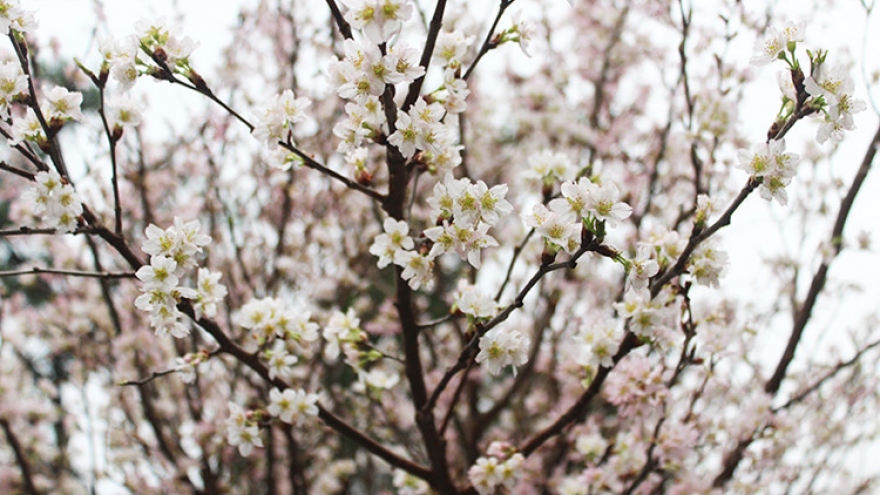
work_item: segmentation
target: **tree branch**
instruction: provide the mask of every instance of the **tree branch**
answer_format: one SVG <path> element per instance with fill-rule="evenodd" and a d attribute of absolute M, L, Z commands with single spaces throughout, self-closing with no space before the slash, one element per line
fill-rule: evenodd
<path fill-rule="evenodd" d="M 764 389 L 767 394 L 775 396 L 781 386 L 788 367 L 793 360 L 805 328 L 811 316 L 816 302 L 826 283 L 828 270 L 831 262 L 841 252 L 843 230 L 856 197 L 873 163 L 880 141 L 880 128 L 879 126 L 845 197 L 842 201 L 838 215 L 832 230 L 830 241 L 834 251 L 820 265 L 814 275 L 806 298 L 795 316 L 792 331 L 784 352 L 772 376 L 765 384 Z M 731 478 L 744 456 L 745 451 L 753 441 L 753 436 L 739 440 L 736 447 L 724 457 L 723 469 L 713 481 L 713 487 L 719 488 L 724 486 Z"/>
<path fill-rule="evenodd" d="M 840 252 L 843 246 L 843 231 L 856 197 L 873 163 L 880 141 L 880 127 L 878 127 L 859 168 L 847 193 L 841 204 L 840 209 L 831 233 L 830 240 L 833 250 L 829 257 L 822 262 L 814 275 L 807 295 L 796 316 L 793 329 L 784 353 L 779 362 L 773 375 L 765 385 L 765 391 L 770 394 L 774 394 L 778 391 L 787 369 L 792 360 L 804 330 L 811 316 L 817 300 L 825 285 L 830 264 Z"/>
<path fill-rule="evenodd" d="M 17 437 L 13 431 L 9 422 L 6 418 L 0 417 L 0 427 L 4 431 L 10 446 L 21 471 L 24 488 L 24 492 L 28 495 L 39 495 L 33 480 L 32 468 Z"/>
<path fill-rule="evenodd" d="M 34 267 L 29 269 L 6 271 L 0 271 L 0 278 L 39 274 L 49 274 L 69 276 L 93 278 L 106 279 L 113 279 L 134 278 L 136 273 L 130 272 L 92 272 L 76 270 L 68 270 Z"/>

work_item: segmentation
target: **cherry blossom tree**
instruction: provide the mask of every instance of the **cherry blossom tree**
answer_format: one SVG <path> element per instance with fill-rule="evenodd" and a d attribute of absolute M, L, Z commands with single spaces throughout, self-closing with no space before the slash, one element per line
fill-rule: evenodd
<path fill-rule="evenodd" d="M 833 269 L 837 259 L 855 255 L 871 261 L 869 236 L 846 228 L 880 145 L 880 129 L 865 143 L 859 164 L 837 151 L 856 127 L 877 124 L 848 55 L 825 48 L 801 17 L 726 0 L 707 2 L 635 0 L 499 0 L 487 19 L 473 3 L 418 0 L 260 0 L 243 7 L 217 70 L 199 64 L 200 43 L 168 19 L 144 19 L 121 36 L 111 36 L 98 2 L 96 35 L 90 56 L 70 61 L 45 54 L 37 15 L 15 0 L 0 0 L 0 26 L 9 35 L 0 61 L 0 131 L 6 142 L 0 167 L 2 257 L 0 318 L 0 489 L 3 493 L 192 494 L 238 493 L 561 494 L 871 493 L 880 473 L 858 469 L 853 457 L 876 439 L 880 345 L 875 307 L 848 318 L 834 317 L 865 281 Z M 748 266 L 731 262 L 742 244 L 724 234 L 732 228 L 756 237 L 743 212 L 747 204 L 778 220 L 785 236 L 769 258 Z M 764 272 L 753 298 L 727 282 L 730 272 Z M 156 123 L 158 108 L 174 104 L 168 90 L 192 103 L 174 115 L 181 125 Z M 749 98 L 758 92 L 776 105 L 752 116 Z M 776 72 L 778 85 L 764 85 L 760 76 Z"/>

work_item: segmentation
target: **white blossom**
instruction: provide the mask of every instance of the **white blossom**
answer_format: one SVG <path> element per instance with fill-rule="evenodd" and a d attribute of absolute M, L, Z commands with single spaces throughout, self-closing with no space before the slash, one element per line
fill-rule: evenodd
<path fill-rule="evenodd" d="M 385 233 L 378 235 L 375 239 L 369 250 L 371 254 L 379 257 L 378 266 L 380 269 L 385 267 L 391 263 L 399 251 L 408 250 L 412 250 L 414 246 L 413 240 L 408 234 L 409 227 L 406 221 L 401 220 L 399 221 L 389 217 L 385 219 L 383 225 Z"/>
<path fill-rule="evenodd" d="M 234 403 L 229 402 L 230 415 L 225 422 L 226 428 L 226 434 L 227 442 L 232 446 L 237 447 L 240 454 L 244 457 L 248 457 L 255 447 L 263 447 L 262 441 L 259 435 L 259 427 L 253 423 L 248 414 L 241 407 Z"/>
<path fill-rule="evenodd" d="M 516 372 L 516 367 L 525 364 L 528 359 L 528 350 L 531 340 L 515 329 L 503 329 L 496 327 L 490 330 L 480 338 L 479 343 L 480 351 L 476 357 L 476 363 L 484 363 L 491 374 L 496 375 L 500 373 L 502 368 L 511 365 Z"/>
<path fill-rule="evenodd" d="M 497 305 L 489 295 L 480 292 L 477 287 L 466 283 L 459 284 L 458 291 L 453 301 L 454 306 L 462 312 L 474 318 L 489 318 L 495 315 L 497 309 Z"/>
<path fill-rule="evenodd" d="M 66 88 L 59 86 L 55 86 L 50 90 L 46 96 L 47 104 L 45 107 L 45 115 L 48 120 L 57 119 L 62 121 L 69 120 L 84 121 L 85 117 L 80 108 L 82 101 L 82 94 L 78 92 L 69 92 Z"/>
<path fill-rule="evenodd" d="M 111 130 L 115 127 L 123 128 L 133 128 L 139 126 L 142 120 L 142 115 L 141 106 L 127 94 L 122 94 L 109 97 L 105 103 L 105 110 L 108 123 Z"/>
<path fill-rule="evenodd" d="M 285 389 L 283 393 L 274 387 L 270 392 L 270 404 L 267 408 L 269 414 L 280 419 L 283 422 L 297 426 L 301 426 L 308 416 L 317 416 L 319 412 L 317 405 L 318 398 L 317 394 L 309 393 L 302 389 Z"/>
<path fill-rule="evenodd" d="M 779 58 L 779 55 L 783 53 L 786 48 L 787 41 L 785 35 L 776 29 L 772 27 L 767 30 L 767 34 L 763 38 L 756 41 L 753 49 L 754 54 L 750 60 L 751 64 L 759 66 L 769 64 Z"/>
<path fill-rule="evenodd" d="M 18 95 L 26 91 L 28 86 L 28 76 L 24 74 L 19 64 L 11 61 L 0 63 L 0 117 L 7 117 L 10 115 L 9 108 L 14 98 Z"/>

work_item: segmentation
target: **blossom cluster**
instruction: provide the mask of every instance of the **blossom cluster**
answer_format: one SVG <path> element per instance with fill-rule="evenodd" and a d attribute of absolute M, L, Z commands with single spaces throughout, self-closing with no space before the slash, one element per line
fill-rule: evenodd
<path fill-rule="evenodd" d="M 10 61 L 0 63 L 0 116 L 5 117 L 10 117 L 10 107 L 13 101 L 21 94 L 26 92 L 28 87 L 28 77 L 23 71 L 19 63 Z"/>
<path fill-rule="evenodd" d="M 150 255 L 150 264 L 140 267 L 135 275 L 142 283 L 141 294 L 135 301 L 136 308 L 150 313 L 150 324 L 158 334 L 170 333 L 173 337 L 182 338 L 189 334 L 189 328 L 181 322 L 182 314 L 176 305 L 184 298 L 193 301 L 197 318 L 215 316 L 218 304 L 225 296 L 228 290 L 219 281 L 221 275 L 204 268 L 198 269 L 197 289 L 179 285 L 181 280 L 196 264 L 195 255 L 211 242 L 211 238 L 199 232 L 200 227 L 198 219 L 185 223 L 175 216 L 173 225 L 164 230 L 153 224 L 149 225 L 146 230 L 147 239 L 141 249 Z"/>
<path fill-rule="evenodd" d="M 263 447 L 262 439 L 259 435 L 259 425 L 257 419 L 253 413 L 245 410 L 233 402 L 229 402 L 228 406 L 230 413 L 229 417 L 225 420 L 227 442 L 232 446 L 238 448 L 239 454 L 245 457 L 249 456 L 254 447 Z"/>
<path fill-rule="evenodd" d="M 582 230 L 585 227 L 600 237 L 604 236 L 605 226 L 616 227 L 618 223 L 631 215 L 632 208 L 620 200 L 620 191 L 614 183 L 609 181 L 598 184 L 585 177 L 581 177 L 575 181 L 565 181 L 560 188 L 562 197 L 551 200 L 548 207 L 542 204 L 535 205 L 530 213 L 523 215 L 524 223 L 543 237 L 546 242 L 555 248 L 572 253 L 580 247 Z"/>
<path fill-rule="evenodd" d="M 149 53 L 172 69 L 176 68 L 189 69 L 189 57 L 198 44 L 187 36 L 179 37 L 163 17 L 152 21 L 142 20 L 135 23 L 136 38 L 141 49 Z"/>
<path fill-rule="evenodd" d="M 72 232 L 76 229 L 79 216 L 83 213 L 81 199 L 72 186 L 68 183 L 54 170 L 36 173 L 34 186 L 23 193 L 22 199 L 31 202 L 34 214 L 43 215 L 43 220 L 52 227 L 62 232 Z"/>
<path fill-rule="evenodd" d="M 263 110 L 256 116 L 253 132 L 254 137 L 262 142 L 271 149 L 276 149 L 279 142 L 290 140 L 293 144 L 293 129 L 295 124 L 308 120 L 305 110 L 312 104 L 310 99 L 303 97 L 296 98 L 292 90 L 288 89 L 275 96 Z"/>
<path fill-rule="evenodd" d="M 348 152 L 360 147 L 364 139 L 372 139 L 387 132 L 386 117 L 384 105 L 379 98 L 385 91 L 386 85 L 408 84 L 424 74 L 426 70 L 418 64 L 418 51 L 402 42 L 392 46 L 383 54 L 377 45 L 349 39 L 344 42 L 344 57 L 331 63 L 328 70 L 330 79 L 337 89 L 337 93 L 341 98 L 352 101 L 345 106 L 347 118 L 336 125 L 333 130 L 334 134 L 343 140 L 337 149 L 341 152 Z"/>
<path fill-rule="evenodd" d="M 0 31 L 7 33 L 10 29 L 15 32 L 24 33 L 35 29 L 38 25 L 33 12 L 22 8 L 17 0 L 3 0 L 0 4 Z"/>
<path fill-rule="evenodd" d="M 99 39 L 99 50 L 103 58 L 102 71 L 106 71 L 119 83 L 121 91 L 126 91 L 134 85 L 139 74 L 138 65 L 139 61 L 137 56 L 139 51 L 137 36 L 132 35 L 127 37 L 116 39 L 108 37 Z"/>
<path fill-rule="evenodd" d="M 712 287 L 719 288 L 719 279 L 729 262 L 729 255 L 724 251 L 719 249 L 715 240 L 710 240 L 700 244 L 694 252 L 689 262 L 690 272 L 696 279 L 698 283 Z"/>
<path fill-rule="evenodd" d="M 312 342 L 318 339 L 318 325 L 311 320 L 311 313 L 290 307 L 278 298 L 266 297 L 249 301 L 241 307 L 237 319 L 239 324 L 250 332 L 250 338 L 260 344 L 272 341 L 276 338 L 284 340 L 291 340 L 298 343 Z"/>
<path fill-rule="evenodd" d="M 182 37 L 176 34 L 177 29 L 171 27 L 163 17 L 154 21 L 140 20 L 135 25 L 136 33 L 122 38 L 103 37 L 98 40 L 99 50 L 103 58 L 101 71 L 109 74 L 119 83 L 121 91 L 128 91 L 135 83 L 141 73 L 155 73 L 156 67 L 137 56 L 141 50 L 153 59 L 164 64 L 171 72 L 179 72 L 189 78 L 195 77 L 188 60 L 198 44 L 186 35 Z"/>
<path fill-rule="evenodd" d="M 769 27 L 765 36 L 755 42 L 754 49 L 754 54 L 750 60 L 751 64 L 760 66 L 771 63 L 778 59 L 787 60 L 786 50 L 793 54 L 797 42 L 803 42 L 805 39 L 805 23 L 789 23 L 779 27 L 773 26 Z"/>
<path fill-rule="evenodd" d="M 811 109 L 819 110 L 824 122 L 818 128 L 816 139 L 821 144 L 829 140 L 838 143 L 844 139 L 843 131 L 855 129 L 852 114 L 865 110 L 866 106 L 865 102 L 854 97 L 854 83 L 844 67 L 840 65 L 830 65 L 826 62 L 827 52 L 820 50 L 815 54 L 808 52 L 811 63 L 811 74 L 803 79 L 803 89 L 813 99 L 807 104 Z M 801 70 L 795 52 L 797 43 L 805 40 L 805 23 L 787 23 L 780 28 L 771 27 L 763 38 L 756 41 L 754 49 L 755 54 L 750 61 L 756 65 L 765 65 L 777 60 L 783 60 L 788 64 L 791 74 L 779 73 L 779 84 L 782 91 L 784 104 L 790 106 L 800 100 L 796 86 L 790 79 Z"/>
<path fill-rule="evenodd" d="M 574 338 L 575 362 L 586 369 L 590 377 L 601 367 L 614 367 L 613 358 L 617 353 L 624 334 L 622 322 L 616 319 L 609 319 L 597 325 L 583 325 Z"/>
<path fill-rule="evenodd" d="M 492 298 L 478 290 L 476 286 L 461 282 L 459 286 L 458 290 L 453 302 L 453 307 L 473 319 L 491 318 L 497 312 L 497 305 Z"/>
<path fill-rule="evenodd" d="M 443 224 L 425 230 L 424 235 L 433 242 L 429 253 L 429 257 L 436 257 L 448 252 L 456 252 L 462 260 L 466 260 L 477 269 L 481 266 L 481 249 L 498 246 L 497 241 L 487 232 L 490 228 L 496 226 L 501 219 L 513 211 L 513 206 L 505 199 L 509 186 L 502 184 L 489 188 L 483 181 L 471 182 L 468 178 L 454 179 L 451 174 L 447 174 L 442 182 L 436 183 L 433 189 L 433 196 L 427 200 L 432 209 L 432 216 L 436 217 Z"/>
<path fill-rule="evenodd" d="M 481 456 L 468 471 L 468 479 L 480 495 L 493 495 L 499 487 L 503 487 L 507 490 L 514 488 L 517 482 L 522 475 L 522 466 L 525 460 L 524 456 L 517 452 L 511 453 L 501 442 L 494 442 L 488 449 L 488 456 Z"/>
<path fill-rule="evenodd" d="M 663 333 L 665 329 L 669 329 L 675 320 L 675 310 L 664 305 L 665 293 L 662 293 L 653 299 L 647 289 L 639 290 L 630 289 L 624 295 L 623 301 L 615 303 L 614 307 L 620 317 L 629 319 L 629 331 L 642 338 L 662 345 L 669 337 Z"/>
<path fill-rule="evenodd" d="M 47 125 L 54 130 L 58 130 L 69 120 L 83 121 L 85 117 L 80 108 L 82 101 L 82 94 L 78 92 L 71 92 L 60 86 L 55 86 L 45 94 L 40 105 L 43 110 Z M 47 135 L 43 124 L 33 108 L 28 107 L 23 118 L 15 118 L 12 124 L 11 138 L 9 143 L 14 146 L 24 142 L 30 142 L 42 147 L 46 145 Z M 5 90 L 5 95 L 0 98 L 8 103 L 13 98 L 19 93 L 22 86 L 27 84 L 26 79 L 16 75 L 14 70 L 8 66 L 4 69 L 6 73 L 4 80 L 11 85 Z M 9 111 L 7 106 L 5 112 Z"/>
<path fill-rule="evenodd" d="M 126 93 L 121 94 L 108 97 L 104 103 L 105 107 L 105 113 L 111 132 L 120 132 L 124 129 L 137 127 L 142 122 L 142 110 L 140 105 Z"/>
<path fill-rule="evenodd" d="M 270 403 L 266 411 L 272 416 L 278 418 L 285 423 L 301 427 L 308 416 L 318 416 L 319 410 L 317 405 L 318 395 L 313 393 L 309 393 L 302 389 L 286 389 L 282 392 L 275 388 L 270 391 Z"/>
<path fill-rule="evenodd" d="M 243 305 L 235 316 L 237 324 L 248 330 L 248 340 L 261 347 L 260 356 L 265 360 L 271 379 L 279 378 L 287 380 L 293 377 L 296 371 L 295 365 L 300 362 L 301 355 L 308 355 L 312 350 L 311 344 L 320 338 L 319 325 L 312 320 L 311 312 L 289 304 L 276 297 L 254 298 Z"/>
<path fill-rule="evenodd" d="M 342 351 L 346 351 L 346 357 L 354 357 L 354 360 L 349 360 L 349 364 L 357 370 L 358 366 L 357 358 L 358 354 L 352 345 L 365 341 L 367 337 L 366 333 L 362 330 L 359 319 L 355 312 L 354 308 L 348 308 L 346 312 L 337 311 L 333 313 L 327 323 L 322 330 L 322 334 L 326 342 L 324 353 L 325 357 L 332 360 L 337 358 Z"/>
<path fill-rule="evenodd" d="M 354 29 L 362 30 L 373 43 L 380 44 L 388 41 L 392 36 L 400 31 L 403 23 L 411 17 L 414 7 L 406 0 L 344 0 L 343 4 L 349 8 L 344 17 Z"/>
<path fill-rule="evenodd" d="M 513 25 L 498 35 L 499 43 L 513 42 L 517 43 L 526 55 L 530 55 L 528 50 L 531 41 L 535 34 L 535 30 L 532 24 L 527 22 L 522 19 L 522 11 L 518 11 L 513 14 Z"/>
<path fill-rule="evenodd" d="M 502 369 L 508 366 L 513 366 L 516 374 L 516 367 L 523 365 L 528 361 L 528 353 L 531 342 L 529 337 L 524 335 L 518 330 L 514 328 L 505 328 L 495 327 L 484 334 L 479 341 L 480 350 L 475 359 L 476 363 L 484 363 L 491 374 L 498 375 Z"/>
<path fill-rule="evenodd" d="M 744 150 L 738 151 L 739 166 L 753 177 L 761 179 L 759 191 L 762 197 L 768 200 L 774 199 L 781 205 L 787 204 L 787 195 L 786 188 L 791 182 L 797 171 L 795 167 L 800 161 L 800 157 L 795 154 L 785 152 L 785 140 L 772 140 L 767 143 L 761 143 L 755 146 L 751 152 Z"/>
<path fill-rule="evenodd" d="M 824 103 L 823 112 L 824 119 L 817 132 L 817 141 L 821 144 L 829 140 L 838 143 L 843 141 L 844 137 L 843 131 L 856 129 L 852 114 L 863 111 L 867 108 L 865 102 L 854 97 L 854 82 L 844 67 L 839 65 L 828 66 L 824 63 L 818 63 L 809 77 L 804 80 L 805 89 L 815 100 L 821 98 Z"/>
<path fill-rule="evenodd" d="M 386 98 L 387 88 L 410 83 L 425 75 L 425 68 L 419 64 L 420 51 L 402 41 L 389 41 L 411 15 L 414 7 L 407 0 L 351 0 L 345 17 L 352 27 L 364 33 L 365 40 L 347 39 L 344 43 L 344 56 L 329 65 L 328 74 L 340 97 L 350 102 L 345 105 L 346 117 L 334 126 L 333 132 L 340 140 L 337 150 L 348 155 L 346 162 L 361 164 L 357 171 L 363 170 L 364 142 L 368 140 L 393 145 L 405 159 L 415 159 L 429 170 L 447 172 L 461 163 L 460 146 L 456 144 L 457 134 L 445 115 L 461 113 L 466 109 L 465 101 L 469 91 L 460 71 L 461 59 L 473 39 L 456 33 L 442 33 L 438 36 L 435 59 L 439 53 L 444 69 L 443 85 L 431 94 L 429 102 L 421 98 L 406 108 L 397 108 L 394 102 Z M 393 123 L 387 120 L 392 115 Z"/>
<path fill-rule="evenodd" d="M 270 399 L 265 411 L 248 411 L 233 402 L 229 402 L 229 416 L 225 422 L 227 442 L 233 447 L 237 447 L 239 454 L 245 457 L 249 456 L 254 447 L 264 447 L 259 433 L 260 424 L 267 414 L 291 425 L 302 426 L 308 417 L 314 417 L 318 415 L 320 410 L 317 404 L 319 398 L 317 394 L 307 392 L 302 389 L 295 389 L 287 388 L 283 392 L 274 387 L 269 393 Z"/>
<path fill-rule="evenodd" d="M 568 155 L 562 152 L 555 152 L 549 149 L 544 149 L 528 157 L 528 162 L 529 168 L 523 172 L 523 176 L 528 179 L 535 179 L 540 181 L 545 188 L 551 187 L 557 182 L 571 181 L 575 179 L 578 171 L 577 168 Z"/>
<path fill-rule="evenodd" d="M 621 408 L 621 415 L 630 416 L 641 413 L 657 406 L 668 392 L 664 380 L 662 368 L 653 367 L 648 359 L 639 355 L 632 355 L 620 362 L 613 373 L 609 375 L 604 392 L 610 403 Z M 647 408 L 636 407 L 643 404 L 652 406 Z"/>
<path fill-rule="evenodd" d="M 481 251 L 485 248 L 497 246 L 497 242 L 487 231 L 513 210 L 512 205 L 505 199 L 508 189 L 506 185 L 497 185 L 490 188 L 482 181 L 472 182 L 468 178 L 455 179 L 448 173 L 443 181 L 435 184 L 432 197 L 427 200 L 432 209 L 432 214 L 442 224 L 425 230 L 423 234 L 430 242 L 430 250 L 426 253 L 414 251 L 415 243 L 408 234 L 409 228 L 407 223 L 389 218 L 384 221 L 384 233 L 377 236 L 370 248 L 370 253 L 379 257 L 378 266 L 383 268 L 392 262 L 403 268 L 402 277 L 415 290 L 424 285 L 430 288 L 433 284 L 432 273 L 434 259 L 447 252 L 454 252 L 477 269 L 481 266 Z"/>

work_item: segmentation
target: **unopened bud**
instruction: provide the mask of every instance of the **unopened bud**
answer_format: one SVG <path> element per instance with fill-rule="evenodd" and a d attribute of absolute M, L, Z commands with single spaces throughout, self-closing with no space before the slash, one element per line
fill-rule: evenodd
<path fill-rule="evenodd" d="M 541 256 L 541 262 L 542 266 L 550 265 L 554 262 L 557 254 L 555 249 L 550 249 L 546 244 Z"/>
<path fill-rule="evenodd" d="M 368 186 L 372 184 L 373 178 L 373 174 L 368 170 L 364 168 L 358 168 L 355 173 L 355 179 L 357 183 L 363 186 Z"/>
<path fill-rule="evenodd" d="M 161 62 L 166 62 L 168 58 L 167 54 L 162 47 L 158 47 L 154 50 L 153 54 L 156 60 L 160 61 Z"/>
<path fill-rule="evenodd" d="M 205 81 L 202 76 L 195 71 L 190 69 L 187 74 L 188 79 L 191 81 L 196 88 L 204 92 L 211 93 Z"/>

